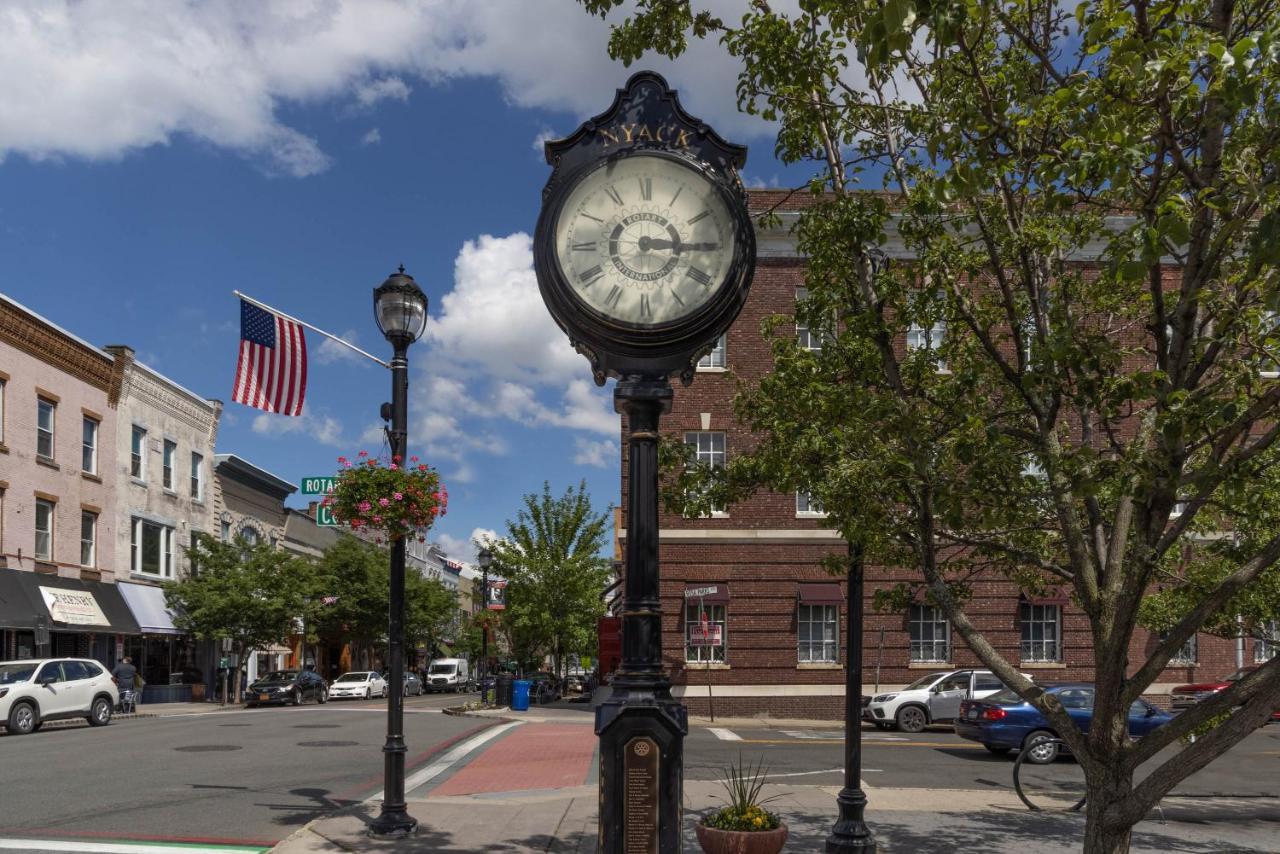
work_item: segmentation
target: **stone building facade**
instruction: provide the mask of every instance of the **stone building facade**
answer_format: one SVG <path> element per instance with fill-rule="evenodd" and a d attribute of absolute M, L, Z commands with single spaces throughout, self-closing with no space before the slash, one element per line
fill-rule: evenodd
<path fill-rule="evenodd" d="M 845 581 L 824 571 L 822 559 L 847 553 L 846 543 L 824 524 L 823 514 L 802 495 L 762 492 L 724 512 L 697 520 L 663 512 L 660 518 L 661 589 L 665 663 L 675 691 L 695 714 L 706 714 L 711 696 L 717 714 L 825 718 L 842 718 L 846 659 Z M 753 436 L 733 418 L 736 382 L 753 383 L 773 367 L 770 345 L 760 330 L 766 317 L 791 314 L 804 281 L 804 263 L 787 231 L 796 214 L 783 209 L 781 228 L 758 234 L 758 263 L 749 301 L 715 352 L 703 360 L 691 387 L 676 387 L 673 409 L 660 423 L 666 437 L 694 444 L 704 462 L 721 462 L 753 444 Z M 995 580 L 978 583 L 967 612 L 1002 654 L 1039 681 L 1091 680 L 1093 652 L 1087 618 L 1062 594 L 1027 599 L 1012 583 Z M 982 665 L 949 626 L 941 611 L 921 601 L 904 613 L 877 612 L 873 605 L 874 592 L 921 578 L 915 568 L 868 566 L 865 573 L 863 693 L 899 689 L 926 673 Z M 1201 634 L 1153 685 L 1150 699 L 1162 704 L 1173 686 L 1223 675 L 1276 652 L 1252 639 L 1241 642 Z M 1133 662 L 1143 661 L 1159 639 L 1139 631 L 1129 655 Z M 763 210 L 782 200 L 780 195 L 766 191 L 752 193 L 753 205 Z M 622 432 L 621 495 L 627 495 L 625 424 Z M 718 630 L 720 643 L 703 646 L 700 633 L 704 614 L 713 640 Z"/>
<path fill-rule="evenodd" d="M 121 388 L 121 371 L 111 354 L 82 340 L 11 299 L 0 295 L 0 601 L 0 659 L 50 654 L 91 656 L 107 664 L 114 663 L 120 641 L 139 630 L 114 585 L 117 564 L 116 473 L 114 463 L 117 407 Z M 58 595 L 89 596 L 91 617 L 70 617 L 55 604 Z"/>

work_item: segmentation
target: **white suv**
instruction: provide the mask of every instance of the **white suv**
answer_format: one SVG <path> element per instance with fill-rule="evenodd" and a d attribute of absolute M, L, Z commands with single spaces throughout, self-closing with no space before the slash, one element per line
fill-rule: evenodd
<path fill-rule="evenodd" d="M 957 717 L 961 701 L 968 699 L 981 699 L 1002 690 L 1004 686 L 990 670 L 957 670 L 926 675 L 900 691 L 874 695 L 863 711 L 863 717 L 883 729 L 896 728 L 907 733 L 918 733 L 930 724 L 953 720 Z"/>
<path fill-rule="evenodd" d="M 97 661 L 61 658 L 0 662 L 0 723 L 5 724 L 8 734 L 28 734 L 39 729 L 44 721 L 83 717 L 93 726 L 103 726 L 111 722 L 113 710 L 119 701 L 118 690 L 112 678 Z"/>

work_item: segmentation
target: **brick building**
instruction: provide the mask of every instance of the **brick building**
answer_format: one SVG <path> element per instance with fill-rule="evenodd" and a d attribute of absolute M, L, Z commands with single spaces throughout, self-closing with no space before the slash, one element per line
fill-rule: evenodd
<path fill-rule="evenodd" d="M 707 713 L 709 693 L 718 714 L 832 718 L 842 717 L 846 656 L 843 578 L 829 576 L 820 563 L 825 556 L 846 554 L 846 542 L 823 526 L 823 513 L 802 494 L 760 493 L 725 512 L 694 520 L 663 512 L 660 521 L 664 659 L 676 693 L 694 713 Z M 758 234 L 758 257 L 753 287 L 743 311 L 714 352 L 702 360 L 692 387 L 676 387 L 672 412 L 662 420 L 663 431 L 696 447 L 699 460 L 716 464 L 751 444 L 751 435 L 733 419 L 732 403 L 737 380 L 751 384 L 772 368 L 770 347 L 760 330 L 765 317 L 792 313 L 798 292 L 804 288 L 803 265 L 789 232 L 797 212 L 782 210 L 780 228 Z M 1063 594 L 1026 599 L 1013 584 L 995 580 L 978 584 L 967 613 L 1008 660 L 1041 682 L 1092 679 L 1092 650 L 1087 618 Z M 941 611 L 922 602 L 905 613 L 876 613 L 872 600 L 875 590 L 921 578 L 913 568 L 866 567 L 863 692 L 901 688 L 926 673 L 981 664 L 952 631 Z M 1252 640 L 1235 641 L 1200 634 L 1152 686 L 1151 697 L 1159 703 L 1174 685 L 1225 675 L 1241 663 L 1263 660 L 1276 651 Z M 1143 661 L 1158 639 L 1138 632 L 1130 658 Z M 752 207 L 769 208 L 782 200 L 777 192 L 753 192 Z M 622 495 L 626 490 L 625 424 L 623 428 Z M 802 343 L 820 346 L 803 328 L 796 329 Z M 938 339 L 946 330 L 940 326 L 917 333 Z M 888 253 L 895 256 L 892 233 Z"/>

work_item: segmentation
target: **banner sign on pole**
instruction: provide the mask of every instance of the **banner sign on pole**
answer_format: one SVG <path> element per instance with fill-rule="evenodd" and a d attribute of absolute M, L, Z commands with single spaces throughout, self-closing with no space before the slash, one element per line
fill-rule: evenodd
<path fill-rule="evenodd" d="M 505 610 L 505 590 L 507 583 L 505 580 L 490 580 L 488 583 L 488 589 L 486 599 L 486 606 L 488 610 Z"/>

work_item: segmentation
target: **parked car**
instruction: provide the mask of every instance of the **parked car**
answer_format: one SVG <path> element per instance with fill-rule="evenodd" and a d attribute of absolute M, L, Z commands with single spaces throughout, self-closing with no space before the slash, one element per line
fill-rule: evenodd
<path fill-rule="evenodd" d="M 963 700 L 987 697 L 1001 690 L 1006 686 L 989 670 L 955 670 L 923 676 L 901 691 L 878 694 L 863 706 L 863 717 L 882 729 L 896 728 L 906 733 L 918 733 L 928 725 L 956 719 Z"/>
<path fill-rule="evenodd" d="M 1243 678 L 1251 672 L 1257 669 L 1259 665 L 1248 665 L 1238 669 L 1229 675 L 1218 680 L 1174 687 L 1171 692 L 1171 707 L 1176 712 L 1184 711 L 1205 699 L 1227 688 L 1234 682 Z M 1280 721 L 1280 708 L 1274 710 L 1271 719 L 1275 721 Z"/>
<path fill-rule="evenodd" d="M 403 691 L 405 696 L 421 696 L 424 692 L 424 687 L 421 679 L 417 674 L 407 670 L 404 675 L 404 687 Z"/>
<path fill-rule="evenodd" d="M 387 683 L 379 673 L 367 671 L 354 671 L 343 674 L 336 679 L 330 687 L 329 694 L 330 699 L 347 698 L 361 698 L 368 699 L 374 696 L 387 697 Z"/>
<path fill-rule="evenodd" d="M 473 690 L 468 661 L 460 658 L 433 659 L 428 670 L 428 680 L 424 687 L 430 692 L 449 691 L 453 692 Z"/>
<path fill-rule="evenodd" d="M 282 670 L 267 673 L 248 686 L 246 693 L 246 705 L 250 707 L 268 704 L 286 704 L 299 705 L 307 699 L 313 699 L 322 704 L 328 700 L 328 687 L 324 679 L 313 671 Z"/>
<path fill-rule="evenodd" d="M 1004 754 L 1016 749 L 1020 750 L 1029 742 L 1042 737 L 1057 737 L 1057 732 L 1042 713 L 1011 690 L 1006 689 L 980 700 L 967 700 L 961 703 L 960 715 L 955 724 L 955 732 L 964 738 L 981 743 L 992 753 Z M 1080 731 L 1088 731 L 1093 715 L 1094 685 L 1086 683 L 1065 683 L 1046 687 L 1046 693 L 1055 694 Z M 1129 711 L 1128 724 L 1130 736 L 1137 739 L 1172 720 L 1173 716 L 1140 699 L 1132 704 Z M 1054 761 L 1065 748 L 1059 744 L 1047 742 L 1028 751 L 1027 761 L 1037 764 L 1046 764 Z"/>
<path fill-rule="evenodd" d="M 586 683 L 585 677 L 579 674 L 571 674 L 565 677 L 564 684 L 564 694 L 580 694 L 584 691 Z"/>
<path fill-rule="evenodd" d="M 24 735 L 37 731 L 44 721 L 84 717 L 92 727 L 110 724 L 114 708 L 119 702 L 118 690 L 112 678 L 98 662 L 85 659 L 62 658 L 0 662 L 0 719 L 9 734 Z"/>

